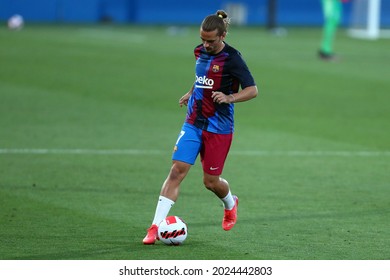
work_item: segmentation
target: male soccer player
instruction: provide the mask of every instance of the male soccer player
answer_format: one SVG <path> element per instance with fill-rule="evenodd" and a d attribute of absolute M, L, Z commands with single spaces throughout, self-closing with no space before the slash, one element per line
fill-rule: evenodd
<path fill-rule="evenodd" d="M 231 193 L 229 183 L 221 177 L 225 162 L 232 140 L 234 128 L 234 103 L 246 101 L 256 97 L 258 92 L 254 79 L 240 53 L 224 41 L 227 34 L 229 19 L 225 11 L 217 11 L 216 14 L 207 16 L 202 22 L 200 30 L 200 38 L 202 43 L 195 48 L 194 52 L 196 60 L 196 65 L 195 69 L 196 79 L 190 91 L 180 98 L 179 105 L 187 105 L 186 119 L 175 145 L 172 160 L 172 165 L 169 173 L 163 184 L 152 223 L 143 241 L 144 244 L 154 244 L 157 237 L 158 225 L 167 215 L 178 197 L 180 184 L 187 174 L 199 154 L 203 169 L 203 182 L 206 188 L 213 192 L 220 198 L 224 205 L 224 214 L 221 227 L 225 230 L 229 230 L 236 224 L 237 216 L 238 197 Z"/>

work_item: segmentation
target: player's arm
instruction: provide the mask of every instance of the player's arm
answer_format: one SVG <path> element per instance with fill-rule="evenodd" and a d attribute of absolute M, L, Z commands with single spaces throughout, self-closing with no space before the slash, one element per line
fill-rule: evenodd
<path fill-rule="evenodd" d="M 247 101 L 254 98 L 258 95 L 258 91 L 257 86 L 253 85 L 255 86 L 249 86 L 236 93 L 231 94 L 226 96 L 223 92 L 215 91 L 212 93 L 212 97 L 215 103 L 234 103 Z"/>
<path fill-rule="evenodd" d="M 193 92 L 194 86 L 194 84 L 189 91 L 179 99 L 179 104 L 181 108 L 183 105 L 187 106 L 188 102 L 189 99 Z"/>
<path fill-rule="evenodd" d="M 230 103 L 242 102 L 247 101 L 256 97 L 257 97 L 258 93 L 258 89 L 256 85 L 252 86 L 249 86 L 240 91 L 240 92 L 229 95 L 228 96 Z"/>

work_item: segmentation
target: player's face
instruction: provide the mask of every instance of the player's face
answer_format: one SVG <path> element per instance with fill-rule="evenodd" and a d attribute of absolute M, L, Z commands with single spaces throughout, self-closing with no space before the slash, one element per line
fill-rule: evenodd
<path fill-rule="evenodd" d="M 225 37 L 225 34 L 221 35 L 223 36 L 218 36 L 218 30 L 207 32 L 200 29 L 200 37 L 202 41 L 203 45 L 207 52 L 211 54 L 215 54 L 219 52 L 223 49 L 224 45 L 223 41 Z"/>

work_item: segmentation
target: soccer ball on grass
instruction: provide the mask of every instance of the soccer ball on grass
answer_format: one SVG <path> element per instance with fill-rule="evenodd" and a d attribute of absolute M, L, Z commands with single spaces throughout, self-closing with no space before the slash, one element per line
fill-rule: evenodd
<path fill-rule="evenodd" d="M 159 225 L 158 230 L 158 234 L 159 240 L 166 244 L 167 245 L 181 245 L 185 240 L 187 238 L 188 232 L 186 223 L 179 217 L 177 216 L 169 216 L 163 220 Z"/>

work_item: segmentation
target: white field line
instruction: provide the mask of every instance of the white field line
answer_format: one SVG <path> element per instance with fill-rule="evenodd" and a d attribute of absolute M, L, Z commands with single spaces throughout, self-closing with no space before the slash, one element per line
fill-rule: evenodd
<path fill-rule="evenodd" d="M 144 156 L 153 155 L 165 155 L 170 154 L 170 151 L 158 150 L 134 149 L 39 149 L 17 148 L 0 148 L 0 155 L 5 154 L 46 155 L 50 154 L 65 155 L 146 155 Z M 241 151 L 233 150 L 229 152 L 231 155 L 244 156 L 278 156 L 301 157 L 325 157 L 329 156 L 342 157 L 385 157 L 390 156 L 390 151 L 330 151 L 316 150 L 312 151 L 298 150 L 276 151 L 258 150 L 253 150 Z"/>

